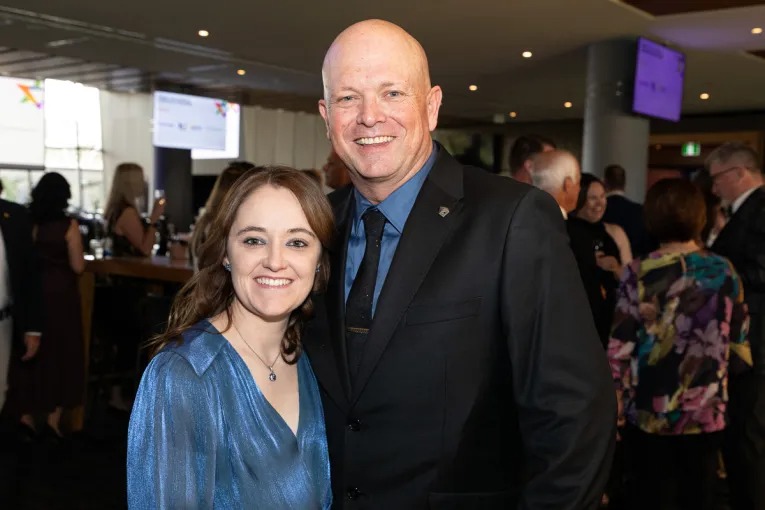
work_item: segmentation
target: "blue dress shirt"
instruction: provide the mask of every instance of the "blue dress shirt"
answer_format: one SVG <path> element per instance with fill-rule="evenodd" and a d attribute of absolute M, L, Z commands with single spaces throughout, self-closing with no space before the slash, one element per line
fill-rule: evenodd
<path fill-rule="evenodd" d="M 345 300 L 347 298 L 364 255 L 366 244 L 365 229 L 362 217 L 367 209 L 375 207 L 384 214 L 387 220 L 384 227 L 380 257 L 373 299 L 372 310 L 374 314 L 379 296 L 384 283 L 406 222 L 423 184 L 434 164 L 438 149 L 434 142 L 431 154 L 421 169 L 405 183 L 376 206 L 354 188 L 355 207 L 348 245 L 345 269 Z"/>

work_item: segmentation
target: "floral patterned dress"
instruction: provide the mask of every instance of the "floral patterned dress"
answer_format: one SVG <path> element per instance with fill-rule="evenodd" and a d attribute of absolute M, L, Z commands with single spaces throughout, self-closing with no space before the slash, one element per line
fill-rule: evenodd
<path fill-rule="evenodd" d="M 613 378 L 622 401 L 626 420 L 646 433 L 666 435 L 694 434 L 720 431 L 725 428 L 728 374 L 743 371 L 752 365 L 750 347 L 747 339 L 748 317 L 740 279 L 727 259 L 704 251 L 682 254 L 651 254 L 648 258 L 634 261 L 626 269 L 619 286 L 616 311 L 608 351 Z"/>

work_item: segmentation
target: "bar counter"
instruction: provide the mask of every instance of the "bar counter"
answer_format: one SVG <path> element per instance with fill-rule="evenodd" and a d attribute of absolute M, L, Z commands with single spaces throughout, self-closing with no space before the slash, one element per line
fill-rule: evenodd
<path fill-rule="evenodd" d="M 85 358 L 86 382 L 89 368 L 93 307 L 96 275 L 110 275 L 136 278 L 145 280 L 149 283 L 178 283 L 182 284 L 189 280 L 193 274 L 193 269 L 189 260 L 178 260 L 163 256 L 141 257 L 106 257 L 97 259 L 90 255 L 86 255 L 85 269 L 80 278 L 80 290 L 82 309 L 83 335 Z M 81 430 L 84 422 L 84 408 L 81 406 L 73 411 L 71 418 L 71 425 L 74 430 Z"/>
<path fill-rule="evenodd" d="M 90 255 L 86 255 L 85 274 L 98 274 L 115 275 L 139 278 L 155 281 L 185 283 L 193 274 L 193 269 L 188 260 L 176 260 L 163 256 L 141 257 L 107 257 L 97 260 Z"/>

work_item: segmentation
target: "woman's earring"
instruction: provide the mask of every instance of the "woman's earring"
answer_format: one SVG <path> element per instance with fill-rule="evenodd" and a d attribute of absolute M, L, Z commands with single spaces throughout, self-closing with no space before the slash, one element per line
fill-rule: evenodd
<path fill-rule="evenodd" d="M 232 267 L 230 263 L 226 262 L 223 266 L 226 271 L 231 272 L 231 269 Z"/>
<path fill-rule="evenodd" d="M 317 266 L 316 271 L 316 273 L 319 273 L 320 271 L 320 266 Z"/>

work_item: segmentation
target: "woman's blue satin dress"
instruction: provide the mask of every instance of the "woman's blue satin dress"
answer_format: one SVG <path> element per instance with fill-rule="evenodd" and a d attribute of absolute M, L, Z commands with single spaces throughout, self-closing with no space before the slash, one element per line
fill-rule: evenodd
<path fill-rule="evenodd" d="M 232 509 L 328 509 L 331 504 L 330 473 L 324 420 L 318 386 L 307 357 L 303 356 L 298 360 L 299 422 L 296 435 L 261 393 L 244 361 L 225 338 L 207 321 L 202 321 L 185 333 L 182 345 L 170 345 L 155 356 L 143 376 L 134 405 L 129 426 L 127 470 L 128 484 L 128 504 L 130 509 L 198 509 L 209 508 Z"/>

